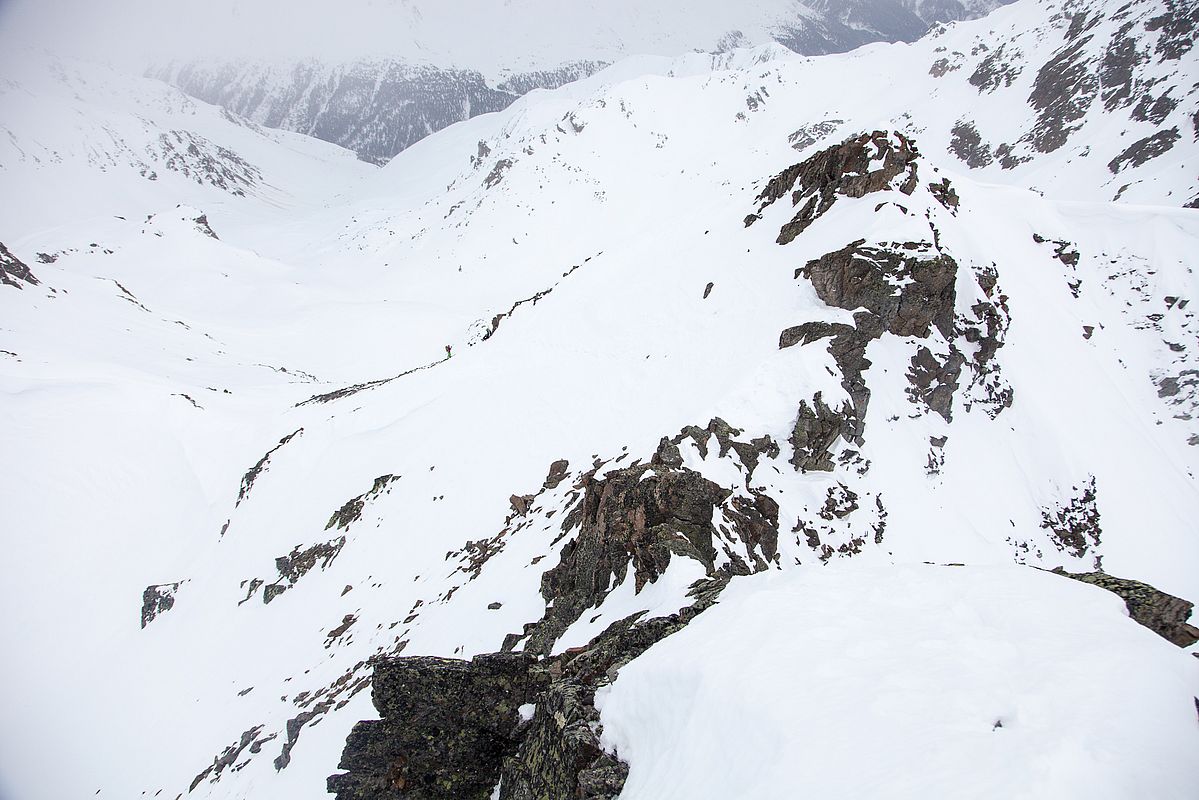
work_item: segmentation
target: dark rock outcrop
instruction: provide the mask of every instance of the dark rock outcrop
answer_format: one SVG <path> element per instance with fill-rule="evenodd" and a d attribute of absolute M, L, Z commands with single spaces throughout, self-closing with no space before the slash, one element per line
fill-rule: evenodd
<path fill-rule="evenodd" d="M 23 288 L 22 282 L 34 286 L 39 285 L 40 281 L 33 275 L 28 266 L 10 252 L 4 244 L 0 242 L 0 285 L 7 285 L 19 289 Z"/>
<path fill-rule="evenodd" d="M 1113 174 L 1118 173 L 1127 166 L 1136 167 L 1171 150 L 1180 135 L 1177 127 L 1172 127 L 1143 138 L 1132 144 L 1109 162 L 1108 167 Z"/>
<path fill-rule="evenodd" d="M 268 469 L 269 463 L 273 455 L 297 436 L 303 434 L 303 428 L 300 428 L 279 440 L 276 446 L 270 450 L 252 467 L 243 476 L 235 505 L 240 505 L 249 495 L 256 481 L 262 473 Z"/>
<path fill-rule="evenodd" d="M 382 719 L 355 724 L 338 766 L 348 772 L 328 778 L 328 790 L 341 800 L 488 800 L 499 780 L 504 759 L 516 753 L 521 718 L 518 709 L 548 687 L 548 675 L 530 655 L 498 653 L 478 656 L 471 661 L 429 657 L 383 659 L 375 662 L 371 698 Z"/>
<path fill-rule="evenodd" d="M 267 605 L 277 596 L 294 587 L 303 576 L 318 566 L 322 569 L 327 569 L 339 554 L 346 541 L 344 536 L 328 542 L 320 543 L 302 549 L 298 545 L 287 555 L 274 559 L 279 576 L 274 582 L 265 586 L 263 590 L 263 600 Z"/>
<path fill-rule="evenodd" d="M 810 262 L 796 271 L 795 277 L 809 279 L 821 300 L 828 305 L 848 310 L 866 308 L 881 321 L 882 329 L 899 336 L 928 337 L 930 326 L 935 326 L 947 340 L 953 336 L 953 325 L 957 264 L 949 255 L 937 251 L 930 243 L 905 243 L 895 248 L 867 247 L 862 239 Z"/>
<path fill-rule="evenodd" d="M 576 537 L 564 546 L 559 564 L 542 575 L 541 594 L 552 602 L 541 621 L 525 632 L 524 651 L 544 655 L 561 635 L 586 609 L 598 606 L 611 589 L 627 579 L 631 567 L 637 591 L 663 574 L 674 555 L 695 559 L 713 573 L 716 554 L 712 521 L 715 508 L 729 498 L 729 491 L 687 468 L 640 465 L 610 472 L 600 480 L 592 473 L 582 476 L 583 499 L 564 520 L 563 530 L 580 529 Z M 512 648 L 522 637 L 509 637 L 504 649 Z"/>
<path fill-rule="evenodd" d="M 962 367 L 967 360 L 955 347 L 942 358 L 935 356 L 927 347 L 921 346 L 912 358 L 907 376 L 909 381 L 908 394 L 912 401 L 924 405 L 932 411 L 938 414 L 948 422 L 952 422 L 952 401 L 958 389 Z"/>
<path fill-rule="evenodd" d="M 391 484 L 399 480 L 400 476 L 388 474 L 377 477 L 374 481 L 371 489 L 366 492 L 347 501 L 335 512 L 331 516 L 326 526 L 326 530 L 336 528 L 347 531 L 351 525 L 360 519 L 367 503 L 388 491 Z"/>
<path fill-rule="evenodd" d="M 1192 50 L 1196 43 L 1196 32 L 1199 28 L 1199 5 L 1183 0 L 1166 0 L 1164 13 L 1147 21 L 1144 28 L 1150 32 L 1161 32 L 1156 45 L 1156 52 L 1164 60 L 1179 60 Z"/>
<path fill-rule="evenodd" d="M 956 191 L 948 178 L 943 178 L 941 182 L 937 183 L 930 183 L 928 186 L 929 191 L 940 204 L 952 213 L 956 213 L 960 204 L 960 199 Z"/>
<path fill-rule="evenodd" d="M 744 432 L 716 417 L 704 428 L 689 425 L 673 438 L 664 437 L 650 464 L 605 470 L 602 460 L 580 477 L 565 497 L 572 506 L 562 525 L 563 536 L 575 534 L 561 549 L 559 563 L 542 575 L 541 592 L 548 608 L 543 617 L 506 638 L 502 653 L 480 656 L 469 662 L 437 658 L 389 658 L 376 660 L 373 699 L 382 719 L 358 723 L 350 735 L 339 767 L 349 772 L 330 777 L 327 787 L 341 800 L 430 800 L 491 797 L 498 785 L 500 800 L 613 800 L 621 791 L 629 768 L 603 749 L 595 690 L 612 682 L 624 665 L 710 607 L 733 575 L 765 570 L 777 559 L 779 505 L 772 498 L 748 488 L 749 478 L 763 457 L 776 458 L 780 449 L 768 435 L 744 441 Z M 613 623 L 587 644 L 550 656 L 561 634 L 589 609 L 599 608 L 613 587 L 631 579 L 638 590 L 662 575 L 676 556 L 702 563 L 707 576 L 689 587 L 686 605 L 676 613 L 647 619 L 642 611 Z M 746 489 L 725 489 L 684 466 L 683 445 L 705 458 L 732 458 L 746 476 Z M 556 489 L 568 476 L 567 462 L 552 464 L 542 490 Z M 539 506 L 524 508 L 527 515 L 542 513 Z M 739 539 L 745 550 L 740 554 L 730 546 Z"/>
<path fill-rule="evenodd" d="M 917 184 L 917 168 L 915 161 L 920 156 L 913 143 L 901 134 L 876 131 L 869 134 L 862 134 L 819 152 L 804 161 L 791 166 L 770 180 L 757 197 L 758 209 L 744 220 L 747 227 L 760 218 L 763 211 L 779 199 L 790 194 L 793 207 L 804 203 L 793 219 L 782 227 L 776 242 L 786 245 L 833 206 L 838 196 L 856 198 L 874 192 L 895 188 L 905 194 L 911 194 Z"/>
<path fill-rule="evenodd" d="M 856 417 L 853 409 L 846 404 L 836 411 L 823 402 L 822 393 L 816 392 L 811 406 L 805 401 L 801 401 L 790 439 L 793 451 L 790 461 L 796 469 L 803 472 L 814 471 L 832 471 L 835 465 L 831 455 L 831 449 L 839 437 L 853 442 L 852 428 Z"/>
<path fill-rule="evenodd" d="M 1075 494 L 1069 500 L 1052 509 L 1043 509 L 1041 527 L 1048 531 L 1056 548 L 1076 558 L 1083 558 L 1089 554 L 1093 557 L 1095 569 L 1101 568 L 1101 557 L 1095 553 L 1101 542 L 1100 515 L 1097 506 L 1096 478 L 1092 477 L 1080 487 L 1073 487 Z"/>
<path fill-rule="evenodd" d="M 183 582 L 175 582 L 166 584 L 154 585 L 146 587 L 143 593 L 143 603 L 141 613 L 141 625 L 143 629 L 161 614 L 173 608 L 175 601 L 173 597 Z"/>
<path fill-rule="evenodd" d="M 1077 26 L 1071 25 L 1071 40 L 1038 70 L 1028 101 L 1037 114 L 1037 120 L 1028 137 L 1031 145 L 1037 152 L 1046 153 L 1052 152 L 1064 145 L 1070 134 L 1077 129 L 1099 90 L 1099 81 L 1095 67 L 1088 57 L 1086 48 L 1092 35 L 1080 36 L 1074 32 Z"/>
<path fill-rule="evenodd" d="M 979 168 L 987 166 L 994 161 L 991 148 L 983 139 L 973 122 L 963 120 L 955 124 L 951 131 L 951 137 L 948 150 L 971 168 Z"/>
<path fill-rule="evenodd" d="M 1118 595 L 1124 600 L 1131 618 L 1165 639 L 1181 647 L 1188 647 L 1199 641 L 1199 629 L 1187 623 L 1193 607 L 1192 603 L 1161 591 L 1147 584 L 1133 580 L 1120 578 L 1101 572 L 1071 573 L 1057 567 L 1054 573 L 1097 586 Z"/>
<path fill-rule="evenodd" d="M 980 93 L 992 92 L 1001 87 L 1010 87 L 1022 71 L 1020 64 L 1022 55 L 1019 51 L 1011 52 L 1007 51 L 1007 45 L 1001 44 L 981 60 L 977 68 L 968 78 L 968 82 L 977 88 Z"/>

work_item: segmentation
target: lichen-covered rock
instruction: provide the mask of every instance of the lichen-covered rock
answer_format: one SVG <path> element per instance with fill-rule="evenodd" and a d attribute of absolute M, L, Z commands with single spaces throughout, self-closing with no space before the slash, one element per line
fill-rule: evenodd
<path fill-rule="evenodd" d="M 778 458 L 780 448 L 768 435 L 743 441 L 743 431 L 716 417 L 704 428 L 689 425 L 673 438 L 663 438 L 651 464 L 604 470 L 603 461 L 578 478 L 569 497 L 573 506 L 562 525 L 563 534 L 575 534 L 561 549 L 559 563 L 543 575 L 541 590 L 547 609 L 543 617 L 505 640 L 503 653 L 477 657 L 471 662 L 437 658 L 390 658 L 376 661 L 373 697 L 381 720 L 360 722 L 349 736 L 339 767 L 349 772 L 329 777 L 328 788 L 341 800 L 413 800 L 491 797 L 498 786 L 501 800 L 613 800 L 622 789 L 629 770 L 614 754 L 603 751 L 595 691 L 614 680 L 624 665 L 710 607 L 733 575 L 765 570 L 777 561 L 779 505 L 772 497 L 749 488 L 749 478 L 762 457 Z M 661 576 L 675 556 L 702 563 L 707 576 L 692 584 L 687 593 L 690 604 L 667 616 L 646 619 L 644 610 L 613 623 L 586 645 L 550 656 L 559 637 L 589 609 L 600 606 L 612 588 L 629 579 L 639 589 Z M 686 442 L 703 458 L 732 458 L 746 477 L 746 491 L 725 489 L 685 466 L 680 446 Z M 557 486 L 567 477 L 567 464 L 562 460 L 551 467 L 545 486 Z M 740 537 L 745 552 L 735 553 L 729 544 Z M 531 704 L 533 713 L 522 718 L 516 709 Z M 354 623 L 351 616 L 330 637 Z"/>
<path fill-rule="evenodd" d="M 757 197 L 758 210 L 745 219 L 746 226 L 753 224 L 767 207 L 790 192 L 793 207 L 806 200 L 792 220 L 783 226 L 777 240 L 779 244 L 788 244 L 831 207 L 839 196 L 855 198 L 893 188 L 910 195 L 917 185 L 917 166 L 914 161 L 920 156 L 913 143 L 901 134 L 876 131 L 869 134 L 862 134 L 819 152 L 802 162 L 791 166 L 770 180 Z"/>
<path fill-rule="evenodd" d="M 1193 603 L 1161 591 L 1147 584 L 1133 580 L 1120 578 L 1101 572 L 1071 573 L 1057 567 L 1054 573 L 1097 586 L 1118 595 L 1124 600 L 1131 618 L 1171 642 L 1181 647 L 1188 647 L 1199 641 L 1199 629 L 1187 623 L 1193 607 Z"/>

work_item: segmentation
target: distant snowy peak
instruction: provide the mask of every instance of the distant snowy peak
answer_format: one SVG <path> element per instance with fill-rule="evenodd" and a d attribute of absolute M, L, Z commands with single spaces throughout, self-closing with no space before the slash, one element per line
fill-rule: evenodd
<path fill-rule="evenodd" d="M 928 73 L 943 84 L 963 79 L 979 93 L 975 109 L 964 108 L 953 127 L 949 150 L 969 167 L 1011 169 L 1066 154 L 1065 166 L 1085 159 L 1092 170 L 1117 184 L 1116 200 L 1139 181 L 1122 179 L 1147 162 L 1166 155 L 1178 145 L 1193 145 L 1199 138 L 1199 85 L 1193 81 L 1195 32 L 1199 24 L 1199 6 L 1156 0 L 1138 0 L 1115 8 L 1112 2 L 1062 4 L 1045 24 L 1028 26 L 1017 8 L 996 18 L 994 29 L 971 29 L 968 39 L 940 28 L 931 35 L 938 56 Z M 1191 195 L 1176 202 L 1193 206 L 1199 199 L 1197 176 L 1187 175 L 1192 182 Z M 991 108 L 990 113 L 977 113 L 983 103 Z"/>
<path fill-rule="evenodd" d="M 174 64 L 151 71 L 150 75 L 171 84 L 200 99 L 225 108 L 265 126 L 289 130 L 339 144 L 356 152 L 365 162 L 382 163 L 420 139 L 457 121 L 505 108 L 519 96 L 535 88 L 553 88 L 588 75 L 605 66 L 603 62 L 581 61 L 549 69 L 510 74 L 493 86 L 479 71 L 414 63 L 393 59 L 376 59 L 344 64 L 325 64 L 311 59 L 284 66 L 247 62 Z"/>

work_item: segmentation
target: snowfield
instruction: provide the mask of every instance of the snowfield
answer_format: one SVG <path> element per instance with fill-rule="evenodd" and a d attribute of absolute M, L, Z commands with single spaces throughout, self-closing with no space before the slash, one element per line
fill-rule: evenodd
<path fill-rule="evenodd" d="M 1199 252 L 1199 95 L 1195 52 L 1155 20 L 1178 4 L 1022 1 L 916 41 L 809 59 L 772 47 L 632 60 L 429 136 L 379 169 L 326 142 L 260 127 L 154 81 L 70 61 L 6 74 L 0 96 L 0 241 L 38 282 L 0 271 L 0 625 L 10 654 L 0 665 L 0 798 L 321 798 L 354 722 L 372 717 L 369 658 L 381 655 L 469 656 L 532 643 L 527 628 L 567 603 L 543 593 L 542 576 L 569 557 L 588 487 L 644 469 L 637 482 L 691 474 L 714 486 L 707 562 L 672 550 L 660 575 L 616 571 L 546 650 L 561 655 L 638 611 L 655 618 L 683 610 L 696 580 L 732 577 L 715 606 L 629 664 L 600 695 L 604 745 L 631 766 L 623 797 L 1196 797 L 1197 647 L 1179 648 L 1133 621 L 1116 594 L 1041 570 L 1104 571 L 1191 601 L 1199 599 L 1199 379 L 1194 253 Z M 873 157 L 819 208 L 801 178 L 765 202 L 772 179 L 846 141 Z M 1057 68 L 1094 72 L 1123 35 L 1141 55 L 1094 87 L 1042 92 Z M 926 285 L 945 280 L 920 301 L 880 310 L 839 274 L 878 279 L 897 298 Z M 775 514 L 764 541 L 737 535 L 751 505 Z"/>
<path fill-rule="evenodd" d="M 1127 798 L 1142 794 L 1162 798 L 1187 798 L 1199 777 L 1193 753 L 1199 737 L 1190 702 L 1194 687 L 1194 659 L 1143 629 L 1127 624 L 1120 601 L 1101 591 L 1021 567 L 871 566 L 842 564 L 748 577 L 731 585 L 717 606 L 625 668 L 602 700 L 604 741 L 633 765 L 622 798 L 785 798 L 808 794 L 830 797 Z"/>

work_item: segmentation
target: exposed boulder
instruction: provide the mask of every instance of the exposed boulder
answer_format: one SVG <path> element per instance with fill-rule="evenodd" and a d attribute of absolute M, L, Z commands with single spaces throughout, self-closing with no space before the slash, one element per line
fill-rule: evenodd
<path fill-rule="evenodd" d="M 930 410 L 938 414 L 947 422 L 952 422 L 952 401 L 958 388 L 962 367 L 967 359 L 955 348 L 951 348 L 950 352 L 942 357 L 935 356 L 929 348 L 921 346 L 912 358 L 907 377 L 909 381 L 907 392 L 913 402 L 924 405 Z"/>

